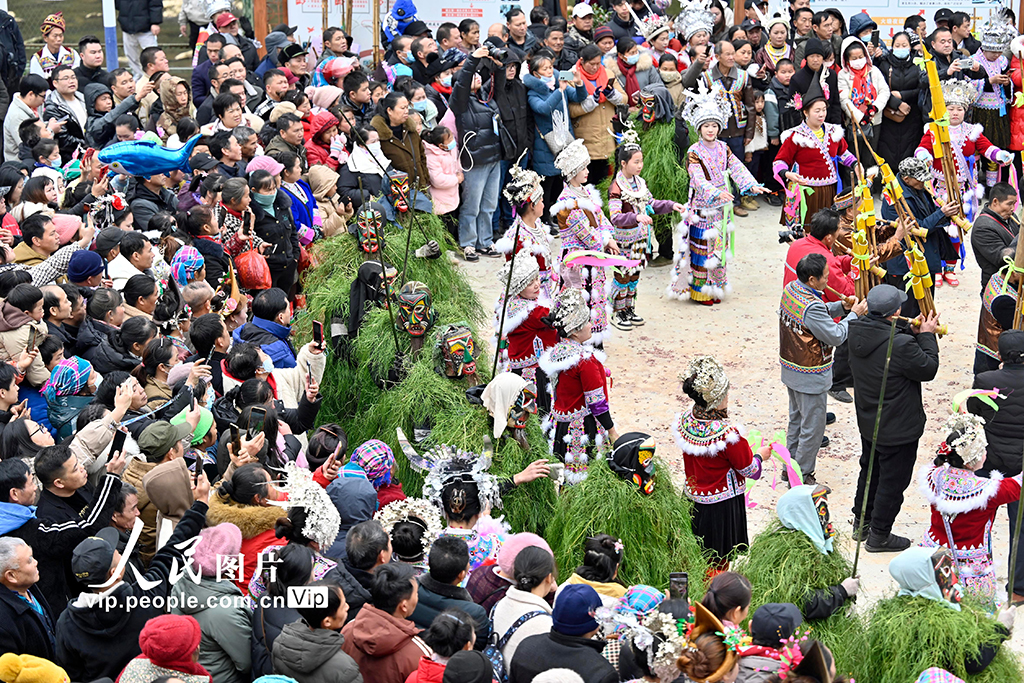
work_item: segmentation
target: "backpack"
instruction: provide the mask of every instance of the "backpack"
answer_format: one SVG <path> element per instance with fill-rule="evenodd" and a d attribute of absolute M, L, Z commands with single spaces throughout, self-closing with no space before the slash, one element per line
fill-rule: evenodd
<path fill-rule="evenodd" d="M 535 610 L 522 615 L 513 623 L 503 636 L 498 639 L 496 633 L 492 632 L 488 644 L 483 653 L 491 663 L 495 680 L 499 683 L 508 683 L 508 672 L 502 651 L 512 637 L 523 624 L 535 617 L 547 613 L 541 610 Z M 492 608 L 490 618 L 493 623 L 494 608 Z"/>

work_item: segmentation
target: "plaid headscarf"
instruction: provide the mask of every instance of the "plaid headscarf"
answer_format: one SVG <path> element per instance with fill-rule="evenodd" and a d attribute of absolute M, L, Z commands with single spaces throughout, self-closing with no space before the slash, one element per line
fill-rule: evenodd
<path fill-rule="evenodd" d="M 353 451 L 350 461 L 362 468 L 374 488 L 378 489 L 391 483 L 391 472 L 395 461 L 395 457 L 390 447 L 385 443 L 379 440 L 369 440 L 358 447 Z"/>
<path fill-rule="evenodd" d="M 65 21 L 62 15 L 62 12 L 59 11 L 47 16 L 44 20 L 41 26 L 41 34 L 46 35 L 54 28 L 59 28 L 62 32 L 66 30 L 66 26 Z"/>
<path fill-rule="evenodd" d="M 188 283 L 189 278 L 193 277 L 205 266 L 205 260 L 201 253 L 193 246 L 185 245 L 178 249 L 173 256 L 170 266 L 172 277 L 179 287 L 185 287 Z"/>
<path fill-rule="evenodd" d="M 923 671 L 917 680 L 917 683 L 965 683 L 962 679 L 941 668 L 934 667 Z"/>
<path fill-rule="evenodd" d="M 620 614 L 631 614 L 636 616 L 638 620 L 642 620 L 646 615 L 658 608 L 665 598 L 665 594 L 651 586 L 639 584 L 630 587 L 613 609 Z M 616 632 L 625 629 L 624 624 L 616 628 Z"/>
<path fill-rule="evenodd" d="M 93 370 L 92 363 L 75 355 L 58 363 L 54 368 L 49 378 L 40 391 L 47 400 L 52 401 L 61 396 L 70 396 L 77 395 L 88 383 L 89 378 Z"/>

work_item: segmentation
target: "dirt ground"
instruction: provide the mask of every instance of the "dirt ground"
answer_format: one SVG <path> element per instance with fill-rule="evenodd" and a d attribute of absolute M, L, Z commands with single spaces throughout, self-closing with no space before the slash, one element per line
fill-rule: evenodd
<path fill-rule="evenodd" d="M 670 465 L 675 482 L 682 482 L 682 458 L 669 430 L 674 415 L 689 404 L 677 381 L 692 356 L 710 352 L 724 364 L 731 380 L 729 416 L 748 430 L 760 430 L 767 438 L 788 425 L 788 398 L 780 377 L 778 354 L 778 310 L 787 245 L 778 244 L 778 210 L 762 202 L 759 210 L 737 220 L 735 260 L 728 265 L 733 291 L 722 304 L 709 308 L 687 301 L 672 300 L 663 295 L 671 275 L 671 264 L 661 259 L 647 268 L 640 281 L 637 312 L 647 320 L 645 326 L 626 332 L 616 330 L 605 346 L 611 373 L 610 406 L 619 431 L 643 430 L 655 435 L 659 457 Z M 971 388 L 973 356 L 980 305 L 980 271 L 970 254 L 964 271 L 958 271 L 959 288 L 941 287 L 935 297 L 941 321 L 949 325 L 950 334 L 940 340 L 940 368 L 936 379 L 925 385 L 923 393 L 928 422 L 918 453 L 918 469 L 928 463 L 943 435 L 938 433 L 956 392 Z M 847 538 L 846 550 L 852 559 L 855 545 L 850 542 L 853 498 L 859 469 L 860 441 L 853 405 L 830 401 L 829 410 L 837 414 L 837 421 L 826 430 L 832 444 L 818 454 L 817 480 L 833 488 L 830 497 L 832 520 Z M 858 608 L 894 593 L 896 585 L 886 570 L 894 554 L 868 554 L 862 548 L 859 572 L 862 583 Z M 926 531 L 930 509 L 918 488 L 916 473 L 893 530 L 917 543 Z M 758 506 L 748 513 L 751 538 L 767 524 L 779 496 L 786 491 L 780 471 L 778 490 L 772 490 L 773 470 L 768 466 L 762 480 L 754 484 L 751 496 Z M 481 258 L 478 263 L 462 263 L 486 307 L 492 308 L 498 294 L 497 274 L 503 259 Z M 1006 512 L 1002 510 L 992 531 L 1000 586 L 1006 582 L 1009 534 Z M 1012 641 L 1014 648 L 1024 652 L 1024 628 L 1017 628 Z"/>

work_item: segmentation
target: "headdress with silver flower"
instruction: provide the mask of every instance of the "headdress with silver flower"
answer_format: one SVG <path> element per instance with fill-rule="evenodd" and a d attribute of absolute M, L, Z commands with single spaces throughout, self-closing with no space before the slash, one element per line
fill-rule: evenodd
<path fill-rule="evenodd" d="M 777 0 L 772 0 L 765 12 L 761 11 L 757 3 L 753 3 L 753 8 L 760 24 L 763 26 L 766 33 L 770 31 L 775 24 L 783 24 L 788 30 L 791 19 L 787 5 Z"/>
<path fill-rule="evenodd" d="M 704 400 L 708 408 L 714 408 L 719 406 L 727 394 L 730 384 L 723 368 L 715 358 L 709 355 L 701 355 L 694 358 L 690 363 L 686 377 L 694 377 L 693 386 Z"/>
<path fill-rule="evenodd" d="M 554 162 L 555 165 L 567 180 L 573 178 L 581 171 L 591 163 L 590 155 L 582 138 L 574 138 L 557 155 Z"/>
<path fill-rule="evenodd" d="M 503 285 L 508 285 L 509 296 L 516 296 L 535 280 L 539 278 L 540 270 L 537 258 L 527 252 L 520 252 L 514 260 L 506 263 L 498 275 L 499 282 Z M 511 276 L 511 283 L 508 282 Z"/>
<path fill-rule="evenodd" d="M 676 22 L 677 30 L 683 37 L 685 41 L 689 41 L 692 36 L 699 32 L 704 31 L 710 35 L 713 31 L 715 19 L 709 8 L 710 0 L 690 0 L 683 4 L 681 12 Z"/>
<path fill-rule="evenodd" d="M 334 544 L 341 522 L 340 514 L 323 487 L 314 482 L 312 472 L 306 468 L 299 467 L 292 461 L 285 466 L 285 484 L 277 487 L 288 493 L 288 499 L 277 504 L 285 508 L 302 507 L 306 512 L 306 522 L 300 532 L 303 536 L 315 542 L 322 548 L 327 548 Z"/>
<path fill-rule="evenodd" d="M 619 632 L 619 642 L 631 642 L 636 650 L 646 652 L 649 670 L 663 681 L 673 680 L 680 675 L 676 662 L 679 657 L 688 647 L 686 621 L 677 620 L 670 614 L 655 610 L 640 618 L 636 614 L 625 611 L 618 611 L 610 607 L 599 607 L 595 613 L 595 618 L 602 626 L 605 633 Z"/>
<path fill-rule="evenodd" d="M 984 430 L 985 422 L 981 417 L 970 413 L 960 412 L 955 412 L 944 422 L 944 430 L 948 435 L 938 448 L 938 454 L 945 455 L 954 452 L 959 455 L 964 465 L 969 467 L 978 462 L 987 453 L 987 438 Z"/>
<path fill-rule="evenodd" d="M 492 463 L 493 445 L 488 436 L 484 438 L 484 447 L 482 453 L 467 451 L 448 445 L 435 446 L 423 454 L 418 453 L 407 438 L 402 429 L 398 427 L 397 432 L 399 443 L 403 452 L 414 469 L 426 475 L 422 489 L 423 497 L 429 500 L 443 511 L 442 494 L 449 486 L 461 484 L 476 484 L 481 508 L 500 508 L 502 504 L 498 482 L 488 471 Z"/>
<path fill-rule="evenodd" d="M 724 129 L 731 115 L 730 106 L 720 85 L 716 82 L 709 91 L 705 79 L 701 78 L 698 82 L 698 92 L 695 94 L 691 92 L 683 108 L 683 117 L 695 130 L 705 123 L 711 121 L 718 123 L 720 129 Z"/>
<path fill-rule="evenodd" d="M 591 318 L 590 309 L 585 300 L 582 290 L 575 288 L 566 288 L 554 297 L 554 301 L 549 318 L 554 326 L 564 336 L 568 336 L 581 329 Z"/>
<path fill-rule="evenodd" d="M 630 6 L 630 11 L 645 40 L 649 43 L 657 36 L 670 30 L 670 22 L 669 18 L 650 11 L 645 18 L 640 20 Z"/>
<path fill-rule="evenodd" d="M 623 126 L 623 131 L 621 135 L 617 135 L 613 134 L 621 149 L 633 151 L 637 151 L 642 149 L 639 138 L 639 134 L 637 130 L 633 119 L 628 119 L 624 121 L 620 118 Z"/>
<path fill-rule="evenodd" d="M 395 526 L 400 523 L 409 522 L 420 526 L 424 529 L 420 539 L 424 555 L 428 552 L 432 544 L 443 533 L 443 522 L 436 506 L 432 501 L 424 498 L 408 498 L 394 501 L 383 507 L 373 517 L 380 523 L 386 533 L 390 536 Z"/>
<path fill-rule="evenodd" d="M 503 190 L 503 195 L 514 208 L 535 202 L 543 195 L 542 179 L 535 171 L 522 167 L 518 162 L 509 168 L 510 180 Z"/>
<path fill-rule="evenodd" d="M 1003 53 L 1018 34 L 1014 23 L 1004 8 L 1000 8 L 992 13 L 981 31 L 981 50 Z"/>
<path fill-rule="evenodd" d="M 967 109 L 971 107 L 977 101 L 979 94 L 975 85 L 969 81 L 959 80 L 948 80 L 942 83 L 942 88 L 944 100 L 947 106 L 957 105 Z"/>

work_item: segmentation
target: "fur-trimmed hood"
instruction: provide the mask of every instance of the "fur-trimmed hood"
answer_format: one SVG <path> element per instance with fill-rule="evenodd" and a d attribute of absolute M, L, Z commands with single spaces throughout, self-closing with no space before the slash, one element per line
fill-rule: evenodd
<path fill-rule="evenodd" d="M 654 67 L 653 58 L 651 54 L 645 52 L 641 52 L 636 67 L 636 71 L 646 71 Z M 610 63 L 605 65 L 611 76 L 616 79 L 622 75 L 620 68 L 619 70 L 617 59 L 613 58 Z"/>
<path fill-rule="evenodd" d="M 599 350 L 588 344 L 584 344 L 564 338 L 553 347 L 542 354 L 539 360 L 539 365 L 550 378 L 579 364 L 580 362 L 593 356 L 603 363 L 606 359 L 606 355 L 603 351 Z"/>
<path fill-rule="evenodd" d="M 223 494 L 218 486 L 210 497 L 210 503 L 207 515 L 207 523 L 212 526 L 225 522 L 233 523 L 241 530 L 243 539 L 249 539 L 274 528 L 277 520 L 281 517 L 286 516 L 287 512 L 280 507 L 272 506 L 243 505 Z"/>
<path fill-rule="evenodd" d="M 945 515 L 956 515 L 987 507 L 989 502 L 998 492 L 1004 475 L 997 471 L 992 471 L 987 478 L 978 476 L 971 471 L 959 468 L 942 466 L 923 467 L 919 473 L 919 490 L 932 507 Z"/>
<path fill-rule="evenodd" d="M 840 57 L 842 68 L 848 68 L 845 56 L 847 49 L 852 46 L 856 45 L 861 47 L 867 60 L 867 68 L 869 71 L 873 64 L 870 54 L 863 42 L 859 38 L 854 35 L 848 35 L 842 42 L 840 52 Z"/>

